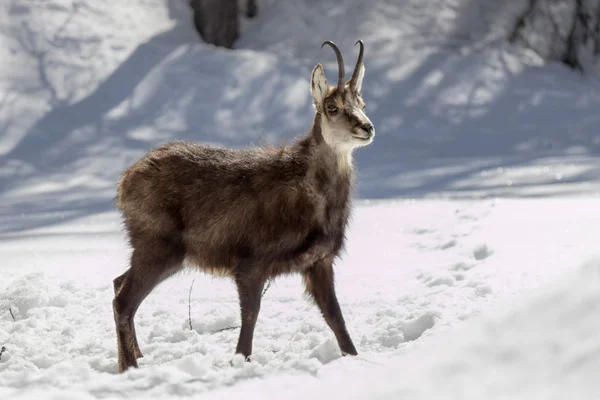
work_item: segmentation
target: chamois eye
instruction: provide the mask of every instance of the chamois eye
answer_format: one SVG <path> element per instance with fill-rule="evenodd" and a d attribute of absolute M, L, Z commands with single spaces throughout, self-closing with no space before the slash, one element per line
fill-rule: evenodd
<path fill-rule="evenodd" d="M 336 114 L 338 110 L 338 109 L 335 105 L 331 105 L 327 107 L 328 112 L 331 114 Z"/>

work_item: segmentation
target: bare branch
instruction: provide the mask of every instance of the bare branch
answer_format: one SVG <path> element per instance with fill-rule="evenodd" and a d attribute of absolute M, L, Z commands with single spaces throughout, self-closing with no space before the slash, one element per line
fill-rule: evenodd
<path fill-rule="evenodd" d="M 188 312 L 189 324 L 190 330 L 193 330 L 191 318 L 191 296 L 193 285 L 195 281 L 195 278 L 194 278 L 190 286 L 188 300 Z"/>
<path fill-rule="evenodd" d="M 517 22 L 509 38 L 510 42 L 514 43 L 517 39 L 521 30 L 525 25 L 526 20 L 533 10 L 537 3 L 537 0 L 529 0 L 528 6 L 524 12 L 518 17 Z"/>
<path fill-rule="evenodd" d="M 558 36 L 563 42 L 566 38 L 561 36 L 561 32 L 560 27 L 557 21 L 555 16 L 550 7 L 550 4 L 546 3 L 546 12 L 548 16 L 548 20 L 549 20 L 551 24 L 556 36 Z"/>
<path fill-rule="evenodd" d="M 192 322 L 191 317 L 191 296 L 193 285 L 195 281 L 195 277 L 190 286 L 188 298 L 188 317 L 190 330 L 193 330 Z M 232 327 L 228 327 L 217 330 L 211 333 L 215 333 L 223 331 L 236 329 L 240 327 L 238 326 L 234 326 Z M 266 293 L 269 288 L 271 283 L 270 280 L 267 280 L 267 283 L 261 295 L 262 298 Z"/>
<path fill-rule="evenodd" d="M 43 88 L 47 89 L 50 95 L 50 104 L 53 105 L 58 104 L 61 102 L 58 95 L 58 92 L 47 73 L 47 58 L 48 52 L 45 50 L 41 50 L 39 46 L 34 38 L 34 34 L 28 23 L 23 23 L 22 25 L 23 29 L 20 30 L 17 38 L 23 49 L 27 52 L 29 56 L 35 59 L 37 66 L 39 80 Z"/>
<path fill-rule="evenodd" d="M 16 319 L 13 313 L 11 308 L 9 308 L 9 312 L 14 322 L 15 320 L 16 322 Z"/>
<path fill-rule="evenodd" d="M 240 328 L 240 326 L 233 326 L 231 327 L 227 327 L 220 329 L 217 330 L 210 333 L 216 333 L 225 331 L 230 330 L 232 330 Z"/>

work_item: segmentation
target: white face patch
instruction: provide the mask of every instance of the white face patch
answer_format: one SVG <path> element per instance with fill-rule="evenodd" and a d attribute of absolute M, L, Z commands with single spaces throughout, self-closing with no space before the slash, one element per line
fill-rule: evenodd
<path fill-rule="evenodd" d="M 364 146 L 370 144 L 374 135 L 374 129 L 370 132 L 365 131 L 362 127 L 368 125 L 372 126 L 371 122 L 364 112 L 362 108 L 364 104 L 360 98 L 356 93 L 352 93 L 348 87 L 343 100 L 337 99 L 326 101 L 325 108 L 334 103 L 338 110 L 335 115 L 331 115 L 324 111 L 324 117 L 322 120 L 322 134 L 327 144 L 339 152 L 351 154 L 355 148 Z"/>
<path fill-rule="evenodd" d="M 318 113 L 322 114 L 321 123 L 321 133 L 324 140 L 337 154 L 340 170 L 347 170 L 352 168 L 352 153 L 355 148 L 365 146 L 371 143 L 375 132 L 372 123 L 363 111 L 364 103 L 360 95 L 365 71 L 364 65 L 360 66 L 355 80 L 350 82 L 345 85 L 343 94 L 336 93 L 336 88 L 328 86 L 322 65 L 318 63 L 313 70 L 311 80 L 311 91 L 315 107 Z"/>
<path fill-rule="evenodd" d="M 366 145 L 371 142 L 361 141 L 352 137 L 350 132 L 346 129 L 341 129 L 334 124 L 330 123 L 327 118 L 323 118 L 321 124 L 321 131 L 324 141 L 338 154 L 338 167 L 341 173 L 353 169 L 353 164 L 352 153 L 355 148 Z"/>
<path fill-rule="evenodd" d="M 326 143 L 337 151 L 339 152 L 350 153 L 355 149 L 353 148 L 360 147 L 353 140 L 349 140 L 350 131 L 349 133 L 347 129 L 341 129 L 335 124 L 331 124 L 327 118 L 323 118 L 321 128 L 323 137 Z"/>

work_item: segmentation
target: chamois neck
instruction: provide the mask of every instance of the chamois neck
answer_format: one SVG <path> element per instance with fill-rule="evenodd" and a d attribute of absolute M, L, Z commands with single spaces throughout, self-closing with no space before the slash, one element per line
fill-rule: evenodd
<path fill-rule="evenodd" d="M 316 112 L 311 130 L 307 138 L 310 142 L 314 155 L 318 158 L 322 158 L 323 164 L 321 165 L 330 165 L 331 161 L 335 161 L 336 171 L 344 175 L 352 175 L 354 170 L 352 155 L 352 150 L 345 148 L 339 148 L 332 146 L 326 142 L 323 135 L 322 116 L 319 112 Z"/>

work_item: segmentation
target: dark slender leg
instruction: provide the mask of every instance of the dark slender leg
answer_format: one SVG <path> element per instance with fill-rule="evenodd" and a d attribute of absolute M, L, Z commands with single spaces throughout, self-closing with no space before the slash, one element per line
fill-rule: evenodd
<path fill-rule="evenodd" d="M 143 354 L 140 349 L 138 344 L 137 337 L 135 330 L 135 325 L 133 322 L 133 317 L 130 320 L 130 325 L 129 329 L 131 330 L 133 338 L 134 350 L 135 355 L 136 359 L 139 358 L 143 358 Z M 125 273 L 118 277 L 114 279 L 113 283 L 114 285 L 114 292 L 116 297 L 122 286 L 124 281 L 130 270 L 129 268 Z"/>
<path fill-rule="evenodd" d="M 114 291 L 115 297 L 120 290 L 122 286 L 123 282 L 128 274 L 130 270 L 128 269 L 127 271 L 113 280 Z"/>
<path fill-rule="evenodd" d="M 355 347 L 346 328 L 344 319 L 335 293 L 334 282 L 334 272 L 331 258 L 328 257 L 316 263 L 303 274 L 307 293 L 309 293 L 319 308 L 328 325 L 332 330 L 336 338 L 341 351 L 343 355 L 358 355 Z"/>
<path fill-rule="evenodd" d="M 248 362 L 252 351 L 252 346 L 254 331 L 261 304 L 261 296 L 265 281 L 264 278 L 253 276 L 252 271 L 240 269 L 236 274 L 235 279 L 239 296 L 241 312 L 241 329 L 236 350 L 236 354 L 242 354 Z"/>
<path fill-rule="evenodd" d="M 124 372 L 128 367 L 138 367 L 135 348 L 137 340 L 135 335 L 134 316 L 139 306 L 156 285 L 180 269 L 183 258 L 183 252 L 180 248 L 169 243 L 160 242 L 138 249 L 134 249 L 131 262 L 131 268 L 125 273 L 125 277 L 121 281 L 121 286 L 113 301 L 113 309 L 117 335 L 119 372 Z"/>

